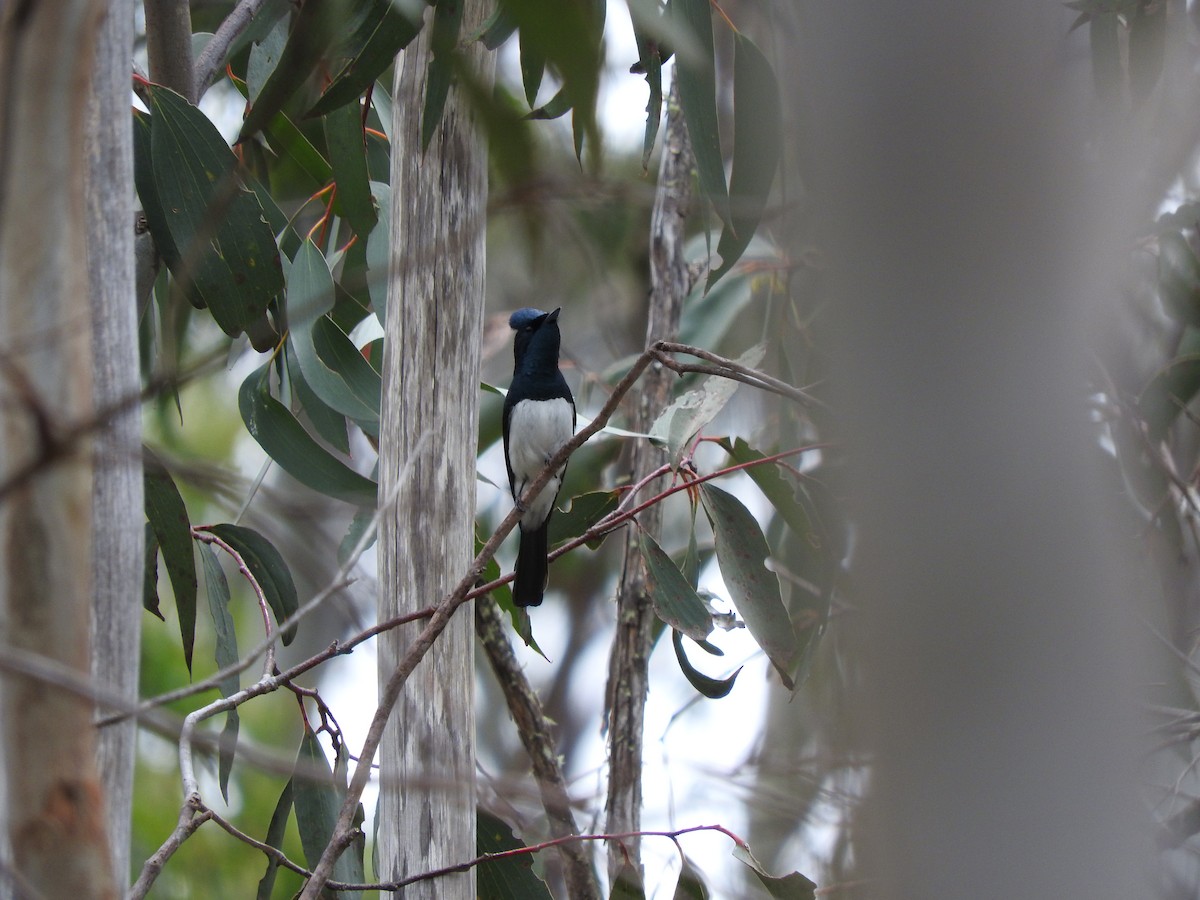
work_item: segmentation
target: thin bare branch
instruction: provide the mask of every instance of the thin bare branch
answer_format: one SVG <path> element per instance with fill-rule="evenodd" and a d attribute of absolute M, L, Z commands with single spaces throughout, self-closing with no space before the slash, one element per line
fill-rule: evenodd
<path fill-rule="evenodd" d="M 196 59 L 193 77 L 193 96 L 197 102 L 212 84 L 225 62 L 226 57 L 233 43 L 242 33 L 265 4 L 267 0 L 241 0 L 223 21 Z"/>

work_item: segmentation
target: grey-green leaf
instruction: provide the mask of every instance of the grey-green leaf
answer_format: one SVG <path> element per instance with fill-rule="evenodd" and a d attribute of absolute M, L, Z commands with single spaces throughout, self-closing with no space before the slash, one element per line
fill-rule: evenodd
<path fill-rule="evenodd" d="M 233 666 L 238 660 L 236 633 L 233 620 L 229 610 L 230 592 L 227 580 L 214 551 L 208 546 L 200 546 L 200 554 L 202 559 L 209 610 L 213 622 L 215 637 L 215 663 L 218 670 Z M 219 744 L 219 783 L 223 798 L 228 802 L 228 783 L 232 768 L 239 725 L 237 709 L 233 708 L 227 712 L 226 722 Z M 238 675 L 230 675 L 220 680 L 218 687 L 222 697 L 228 697 L 237 692 L 239 688 Z"/>
<path fill-rule="evenodd" d="M 710 895 L 705 881 L 702 875 L 686 855 L 683 858 L 682 867 L 674 895 L 672 900 L 709 900 Z"/>
<path fill-rule="evenodd" d="M 699 54 L 680 54 L 676 61 L 681 106 L 694 151 L 701 190 L 711 203 L 717 215 L 727 228 L 730 224 L 729 201 L 724 165 L 720 144 L 716 96 L 715 57 L 710 0 L 672 0 L 670 10 L 677 20 L 695 40 Z"/>
<path fill-rule="evenodd" d="M 188 515 L 182 498 L 164 465 L 146 449 L 144 465 L 145 513 L 159 545 L 175 597 L 186 667 L 191 671 L 195 633 L 198 581 Z"/>
<path fill-rule="evenodd" d="M 734 37 L 734 139 L 732 168 L 729 186 L 730 219 L 722 231 L 717 250 L 722 260 L 721 265 L 708 274 L 706 291 L 739 260 L 757 229 L 772 186 L 782 150 L 782 117 L 778 84 L 771 65 L 758 47 L 745 35 L 737 32 Z"/>
<path fill-rule="evenodd" d="M 289 780 L 283 789 L 272 815 L 264 841 L 269 846 L 281 851 L 286 831 L 286 826 L 292 810 L 293 780 Z M 273 857 L 268 857 L 267 868 L 258 886 L 256 900 L 271 900 L 279 862 Z"/>
<path fill-rule="evenodd" d="M 640 534 L 640 549 L 647 568 L 655 611 L 663 621 L 694 640 L 704 640 L 712 631 L 712 620 L 705 605 L 687 579 L 652 536 L 642 530 Z"/>
<path fill-rule="evenodd" d="M 293 777 L 293 800 L 301 843 L 309 867 L 314 868 L 333 834 L 344 798 L 345 789 L 337 784 L 327 759 L 315 735 L 307 729 L 302 739 Z M 364 880 L 362 865 L 356 854 L 347 852 L 342 854 L 334 865 L 333 880 L 360 883 Z M 339 899 L 345 895 L 338 892 L 331 892 Z"/>
<path fill-rule="evenodd" d="M 683 636 L 678 630 L 672 629 L 672 642 L 677 660 L 685 677 L 699 693 L 710 699 L 719 699 L 728 695 L 732 689 L 738 676 L 742 670 L 740 667 L 725 679 L 718 679 L 704 674 L 695 668 L 688 659 L 682 643 Z"/>
<path fill-rule="evenodd" d="M 334 457 L 313 439 L 285 406 L 270 395 L 268 388 L 269 363 L 246 378 L 239 391 L 239 410 L 250 433 L 272 459 L 297 480 L 320 492 L 356 505 L 374 507 L 379 489 L 377 483 L 359 474 Z"/>
<path fill-rule="evenodd" d="M 159 550 L 157 538 L 152 525 L 148 521 L 145 525 L 145 552 L 144 561 L 143 608 L 165 622 L 165 618 L 160 609 L 160 602 L 157 588 L 158 574 L 158 556 Z"/>
<path fill-rule="evenodd" d="M 756 521 L 743 504 L 730 494 L 710 483 L 701 484 L 701 497 L 714 532 L 717 558 L 723 578 L 735 605 L 751 634 L 770 660 L 786 687 L 794 689 L 793 674 L 799 649 L 799 643 L 781 596 L 778 577 L 764 565 L 771 552 Z"/>
<path fill-rule="evenodd" d="M 284 622 L 296 613 L 299 607 L 298 594 L 290 571 L 282 556 L 272 543 L 258 532 L 247 527 L 231 524 L 216 524 L 207 529 L 223 540 L 241 556 L 252 576 L 259 586 L 278 623 Z M 282 641 L 286 646 L 295 638 L 296 628 L 294 624 L 282 632 Z"/>
<path fill-rule="evenodd" d="M 776 900 L 815 900 L 817 884 L 796 871 L 784 876 L 774 876 L 767 872 L 750 851 L 749 846 L 738 844 L 731 855 L 751 868 L 769 895 Z"/>
<path fill-rule="evenodd" d="M 546 884 L 534 872 L 532 854 L 523 854 L 484 863 L 477 868 L 477 897 L 483 900 L 552 900 Z M 477 855 L 519 849 L 527 845 L 514 836 L 511 828 L 503 820 L 480 807 L 477 811 Z"/>

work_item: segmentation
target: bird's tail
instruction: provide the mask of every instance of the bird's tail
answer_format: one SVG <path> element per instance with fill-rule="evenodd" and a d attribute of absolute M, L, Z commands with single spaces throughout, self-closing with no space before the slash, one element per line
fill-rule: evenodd
<path fill-rule="evenodd" d="M 512 590 L 515 605 L 519 607 L 539 606 L 542 602 L 547 577 L 548 523 L 544 523 L 541 527 L 535 530 L 521 530 L 518 553 Z"/>

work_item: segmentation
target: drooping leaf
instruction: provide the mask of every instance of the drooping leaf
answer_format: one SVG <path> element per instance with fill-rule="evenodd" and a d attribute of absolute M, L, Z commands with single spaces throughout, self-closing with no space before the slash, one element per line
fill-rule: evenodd
<path fill-rule="evenodd" d="M 680 55 L 676 62 L 681 106 L 695 155 L 700 188 L 712 205 L 718 217 L 726 227 L 730 227 L 729 199 L 719 135 L 716 95 L 715 57 L 710 0 L 671 0 L 671 12 L 695 40 L 699 50 L 695 55 Z"/>
<path fill-rule="evenodd" d="M 662 59 L 659 45 L 643 34 L 638 33 L 639 63 L 646 80 L 649 92 L 646 109 L 647 117 L 643 143 L 642 164 L 643 172 L 647 172 L 662 118 L 663 93 L 662 88 Z"/>
<path fill-rule="evenodd" d="M 369 181 L 361 106 L 355 102 L 341 106 L 324 117 L 325 134 L 336 187 L 336 207 L 349 222 L 360 240 L 365 239 L 375 225 L 378 217 L 375 209 Z"/>
<path fill-rule="evenodd" d="M 315 867 L 333 834 L 345 795 L 345 787 L 338 784 L 316 736 L 306 729 L 300 746 L 293 778 L 293 802 L 301 844 L 310 870 Z M 339 858 L 333 869 L 333 880 L 360 883 L 364 880 L 362 862 L 356 853 L 345 852 Z M 332 892 L 335 897 L 342 898 L 344 894 Z"/>
<path fill-rule="evenodd" d="M 165 622 L 165 618 L 160 609 L 160 602 L 157 588 L 158 574 L 158 542 L 152 525 L 148 521 L 145 526 L 145 543 L 143 597 L 143 608 Z"/>
<path fill-rule="evenodd" d="M 288 38 L 289 24 L 287 18 L 281 18 L 264 38 L 261 42 L 257 42 L 252 46 L 247 64 L 246 85 L 249 99 L 253 103 L 260 95 L 262 87 L 277 66 Z"/>
<path fill-rule="evenodd" d="M 1186 327 L 1176 356 L 1158 371 L 1146 386 L 1138 400 L 1138 407 L 1148 426 L 1150 439 L 1157 441 L 1161 439 L 1179 414 L 1200 392 L 1200 328 Z"/>
<path fill-rule="evenodd" d="M 645 900 L 646 896 L 640 873 L 630 860 L 626 859 L 614 880 L 607 900 Z"/>
<path fill-rule="evenodd" d="M 695 590 L 675 564 L 649 533 L 640 531 L 640 549 L 647 568 L 654 607 L 657 615 L 666 623 L 694 640 L 704 640 L 712 632 L 712 621 L 707 609 Z"/>
<path fill-rule="evenodd" d="M 290 571 L 282 556 L 270 541 L 253 529 L 233 524 L 217 524 L 209 527 L 209 531 L 224 541 L 240 555 L 260 588 L 275 617 L 277 624 L 283 622 L 295 614 L 299 606 L 298 594 Z M 282 631 L 281 638 L 284 645 L 290 644 L 296 634 L 296 624 Z"/>
<path fill-rule="evenodd" d="M 651 440 L 667 448 L 672 466 L 676 467 L 693 439 L 724 407 L 738 387 L 740 382 L 720 376 L 708 376 L 700 387 L 677 398 L 660 414 L 650 429 Z M 744 366 L 753 368 L 761 361 L 765 353 L 765 344 L 758 344 L 743 353 L 736 361 Z"/>
<path fill-rule="evenodd" d="M 295 165 L 296 169 L 308 177 L 312 189 L 324 188 L 332 178 L 332 169 L 329 163 L 286 113 L 279 111 L 263 126 L 262 134 L 270 148 L 281 158 L 285 158 Z M 246 84 L 235 78 L 232 83 L 245 96 L 247 91 Z"/>
<path fill-rule="evenodd" d="M 742 503 L 730 494 L 710 483 L 701 484 L 701 496 L 714 533 L 717 557 L 723 578 L 736 607 L 751 634 L 770 660 L 788 690 L 794 688 L 793 673 L 799 648 L 799 643 L 781 596 L 778 577 L 764 566 L 770 550 L 757 522 Z"/>
<path fill-rule="evenodd" d="M 531 111 L 527 117 L 533 120 L 551 120 L 559 118 L 571 110 L 571 100 L 565 89 L 559 89 L 547 103 L 540 107 Z"/>
<path fill-rule="evenodd" d="M 774 876 L 767 872 L 752 854 L 748 846 L 737 844 L 732 852 L 734 857 L 752 869 L 770 896 L 776 900 L 815 900 L 817 884 L 796 871 L 784 876 Z"/>
<path fill-rule="evenodd" d="M 1200 262 L 1190 244 L 1180 232 L 1167 232 L 1159 236 L 1158 277 L 1158 289 L 1160 298 L 1167 313 L 1178 320 L 1194 326 L 1200 326 Z"/>
<path fill-rule="evenodd" d="M 322 493 L 359 506 L 374 507 L 379 487 L 375 482 L 357 473 L 331 455 L 312 438 L 286 407 L 269 394 L 269 367 L 268 363 L 248 377 L 239 389 L 239 410 L 249 432 L 273 460 L 300 482 Z"/>
<path fill-rule="evenodd" d="M 303 373 L 296 359 L 294 347 L 288 346 L 284 348 L 289 379 L 296 401 L 318 435 L 335 449 L 346 455 L 350 453 L 349 438 L 345 416 L 332 409 L 315 394 L 304 379 Z"/>
<path fill-rule="evenodd" d="M 244 141 L 264 128 L 283 108 L 297 90 L 308 81 L 341 30 L 340 26 L 349 11 L 347 0 L 323 0 L 323 2 L 306 2 L 301 5 L 278 61 L 247 114 L 238 137 L 238 142 Z"/>
<path fill-rule="evenodd" d="M 292 810 L 293 780 L 289 779 L 280 796 L 272 815 L 264 841 L 269 846 L 281 851 L 286 831 L 286 826 Z M 256 900 L 271 900 L 279 862 L 273 857 L 268 857 L 267 868 L 258 885 Z"/>
<path fill-rule="evenodd" d="M 525 33 L 518 34 L 520 45 L 520 65 L 523 85 L 526 101 L 531 109 L 534 106 L 542 80 L 545 69 L 546 59 L 537 44 L 528 38 Z"/>
<path fill-rule="evenodd" d="M 516 23 L 506 3 L 497 3 L 492 13 L 483 24 L 476 35 L 472 36 L 468 41 L 479 40 L 490 50 L 495 50 L 505 42 L 516 31 Z"/>
<path fill-rule="evenodd" d="M 209 610 L 213 622 L 215 637 L 215 663 L 218 671 L 238 663 L 237 639 L 233 620 L 229 610 L 230 592 L 226 578 L 214 551 L 209 546 L 200 546 L 200 554 L 202 559 Z M 219 746 L 219 783 L 223 798 L 228 804 L 228 783 L 232 768 L 239 725 L 237 708 L 228 710 Z M 219 680 L 218 687 L 222 697 L 228 697 L 239 691 L 238 675 L 231 675 Z"/>
<path fill-rule="evenodd" d="M 706 291 L 740 259 L 757 229 L 772 186 L 782 150 L 782 114 L 777 80 L 770 64 L 759 48 L 745 35 L 737 32 L 734 37 L 734 139 L 732 169 L 729 185 L 730 219 L 722 230 L 717 249 L 722 261 L 720 266 L 708 274 Z"/>
<path fill-rule="evenodd" d="M 738 676 L 742 670 L 741 666 L 725 679 L 718 679 L 704 674 L 695 668 L 688 659 L 682 643 L 683 636 L 678 630 L 672 629 L 672 642 L 676 657 L 683 673 L 689 682 L 699 693 L 710 699 L 721 699 L 730 693 Z"/>
<path fill-rule="evenodd" d="M 526 854 L 487 862 L 479 866 L 476 872 L 478 900 L 551 900 L 551 895 L 546 885 L 533 870 L 533 854 Z M 527 845 L 513 835 L 511 827 L 501 819 L 482 808 L 477 808 L 477 855 L 519 849 Z"/>
<path fill-rule="evenodd" d="M 379 410 L 379 378 L 374 377 L 375 385 L 363 384 L 364 377 L 369 382 L 373 374 L 348 339 L 326 316 L 334 305 L 334 282 L 325 258 L 310 240 L 306 240 L 297 253 L 295 260 L 287 267 L 289 343 L 295 354 L 306 383 L 324 404 L 358 423 L 371 434 L 378 434 Z M 339 352 L 339 344 L 349 345 L 349 352 Z M 347 368 L 337 368 L 339 363 Z"/>
<path fill-rule="evenodd" d="M 339 565 L 345 564 L 363 536 L 373 520 L 375 511 L 370 508 L 361 508 L 355 513 L 345 535 L 339 545 L 337 557 Z M 374 545 L 377 535 L 372 536 L 370 540 L 364 548 L 364 551 Z"/>
<path fill-rule="evenodd" d="M 689 858 L 685 855 L 682 862 L 682 867 L 675 891 L 672 900 L 709 900 L 710 895 L 705 881 L 702 875 Z"/>
<path fill-rule="evenodd" d="M 198 583 L 189 519 L 182 497 L 166 469 L 158 459 L 146 449 L 144 459 L 144 498 L 146 516 L 159 545 L 175 597 L 186 667 L 191 671 L 195 632 Z"/>
<path fill-rule="evenodd" d="M 390 199 L 391 195 L 390 186 L 372 182 L 372 187 L 380 217 L 367 239 L 366 248 L 367 286 L 372 305 L 380 325 L 386 329 L 386 320 L 390 250 Z"/>
<path fill-rule="evenodd" d="M 412 16 L 395 0 L 373 0 L 368 17 L 360 28 L 360 34 L 365 34 L 365 40 L 345 65 L 335 76 L 318 101 L 306 115 L 310 117 L 320 116 L 351 102 L 363 94 L 380 77 L 395 58 L 419 33 L 423 23 L 419 16 Z"/>
<path fill-rule="evenodd" d="M 152 230 L 165 227 L 169 237 L 153 236 L 169 268 L 195 305 L 208 307 L 219 327 L 233 337 L 250 328 L 262 335 L 270 331 L 255 326 L 265 322 L 267 305 L 282 289 L 283 281 L 275 238 L 255 194 L 243 188 L 239 180 L 234 156 L 210 120 L 178 94 L 159 86 L 151 86 L 150 146 L 155 190 L 142 198 L 144 204 L 158 203 L 158 209 L 146 219 Z M 254 341 L 257 349 L 269 349 L 269 340 Z"/>
<path fill-rule="evenodd" d="M 429 65 L 424 106 L 421 121 L 421 141 L 422 151 L 426 151 L 441 120 L 455 72 L 454 58 L 465 4 L 459 0 L 443 0 L 435 6 L 430 43 L 432 58 Z"/>
<path fill-rule="evenodd" d="M 594 491 L 571 498 L 569 508 L 557 510 L 551 518 L 548 539 L 551 547 L 578 537 L 615 509 L 620 499 L 617 491 Z M 602 539 L 588 543 L 593 550 L 600 545 Z"/>

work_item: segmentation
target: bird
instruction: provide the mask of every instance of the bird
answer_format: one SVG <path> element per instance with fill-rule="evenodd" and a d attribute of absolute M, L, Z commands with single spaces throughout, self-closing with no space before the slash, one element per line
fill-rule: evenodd
<path fill-rule="evenodd" d="M 558 322 L 561 306 L 550 312 L 525 307 L 512 313 L 508 323 L 514 331 L 514 373 L 503 407 L 502 434 L 510 489 L 518 508 L 527 487 L 540 473 L 552 457 L 574 435 L 576 414 L 573 396 L 559 368 L 560 332 Z M 519 546 L 512 589 L 514 604 L 520 608 L 541 605 L 547 580 L 548 524 L 566 467 L 565 462 L 537 496 L 521 512 Z"/>

